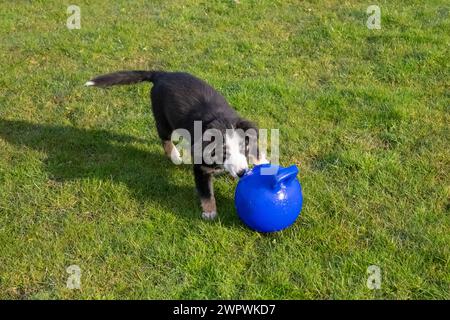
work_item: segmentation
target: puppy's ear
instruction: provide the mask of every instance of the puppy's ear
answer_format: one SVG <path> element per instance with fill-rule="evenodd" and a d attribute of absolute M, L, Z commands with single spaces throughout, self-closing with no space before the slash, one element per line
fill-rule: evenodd
<path fill-rule="evenodd" d="M 244 132 L 248 130 L 249 129 L 253 129 L 257 131 L 257 126 L 252 122 L 248 120 L 241 118 L 236 122 L 236 129 L 242 129 Z"/>
<path fill-rule="evenodd" d="M 258 129 L 256 125 L 252 122 L 246 119 L 240 118 L 235 125 L 237 130 L 241 130 L 244 138 L 245 146 L 245 156 L 256 159 L 258 158 L 259 151 L 258 150 Z"/>

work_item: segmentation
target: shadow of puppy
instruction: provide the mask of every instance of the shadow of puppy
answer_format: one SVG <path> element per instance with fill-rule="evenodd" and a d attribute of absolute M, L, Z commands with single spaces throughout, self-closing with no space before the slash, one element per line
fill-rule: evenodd
<path fill-rule="evenodd" d="M 130 136 L 117 134 L 104 130 L 83 129 L 67 126 L 59 126 L 43 124 L 37 124 L 24 121 L 0 119 L 0 138 L 11 144 L 21 146 L 44 152 L 47 156 L 44 164 L 45 169 L 54 180 L 63 182 L 77 179 L 92 178 L 111 181 L 125 184 L 135 198 L 141 201 L 151 201 L 184 218 L 200 220 L 198 199 L 191 173 L 187 174 L 192 181 L 185 185 L 170 182 L 173 171 L 184 172 L 191 170 L 190 166 L 180 166 L 176 167 L 162 154 L 152 153 L 139 148 L 139 144 L 146 143 L 143 139 Z M 218 193 L 217 198 L 220 205 L 228 211 L 234 212 L 233 200 Z M 221 220 L 224 224 L 233 225 L 240 224 L 236 215 L 223 215 Z"/>

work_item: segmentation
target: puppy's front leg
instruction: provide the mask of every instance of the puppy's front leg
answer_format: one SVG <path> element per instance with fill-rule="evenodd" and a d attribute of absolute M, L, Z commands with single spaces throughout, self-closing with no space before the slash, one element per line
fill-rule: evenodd
<path fill-rule="evenodd" d="M 195 182 L 197 190 L 199 194 L 203 211 L 202 213 L 202 217 L 207 220 L 211 220 L 215 218 L 217 214 L 216 205 L 213 191 L 212 178 L 212 173 L 206 171 L 199 165 L 194 165 L 194 170 Z"/>

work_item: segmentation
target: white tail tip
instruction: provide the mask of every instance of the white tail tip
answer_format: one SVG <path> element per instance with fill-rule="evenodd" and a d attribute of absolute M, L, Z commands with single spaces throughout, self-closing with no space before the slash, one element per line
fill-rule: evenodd
<path fill-rule="evenodd" d="M 85 86 L 94 86 L 95 84 L 95 82 L 91 81 L 87 81 L 85 84 Z"/>

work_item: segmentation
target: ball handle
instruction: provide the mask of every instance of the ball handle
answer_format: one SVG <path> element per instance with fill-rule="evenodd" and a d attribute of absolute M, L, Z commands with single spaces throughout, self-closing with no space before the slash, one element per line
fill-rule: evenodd
<path fill-rule="evenodd" d="M 281 168 L 277 171 L 279 172 L 273 176 L 273 188 L 277 189 L 281 187 L 282 184 L 287 184 L 293 180 L 294 179 L 295 179 L 298 173 L 298 169 L 296 165 L 292 165 L 286 168 Z"/>

